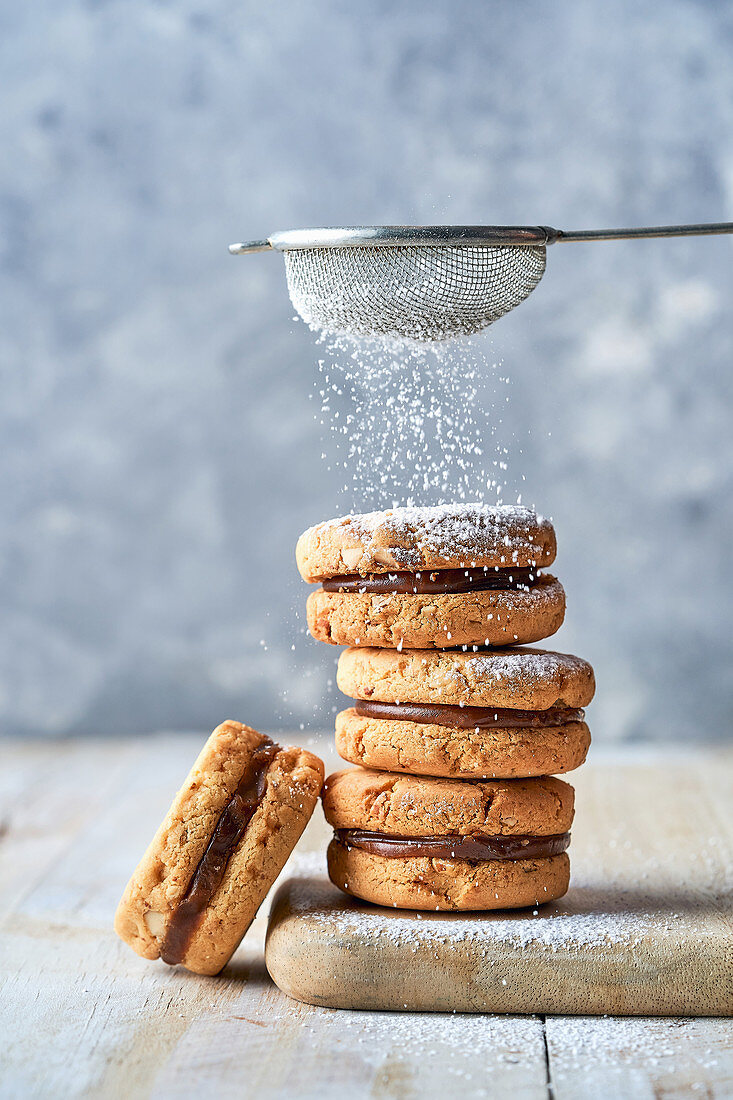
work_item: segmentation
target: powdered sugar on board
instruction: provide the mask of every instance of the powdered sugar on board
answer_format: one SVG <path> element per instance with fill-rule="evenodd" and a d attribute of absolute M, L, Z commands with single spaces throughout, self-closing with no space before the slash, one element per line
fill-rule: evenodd
<path fill-rule="evenodd" d="M 519 949 L 533 944 L 551 952 L 581 950 L 613 944 L 638 945 L 649 931 L 674 933 L 674 914 L 668 910 L 640 910 L 638 898 L 625 898 L 621 891 L 609 896 L 608 891 L 574 886 L 565 900 L 541 908 L 516 914 L 462 914 L 395 912 L 347 898 L 325 879 L 313 877 L 294 880 L 290 885 L 289 905 L 292 912 L 302 914 L 322 924 L 323 933 L 343 937 L 346 946 L 349 939 L 383 941 L 414 951 L 437 944 L 470 944 L 479 956 L 497 944 Z"/>

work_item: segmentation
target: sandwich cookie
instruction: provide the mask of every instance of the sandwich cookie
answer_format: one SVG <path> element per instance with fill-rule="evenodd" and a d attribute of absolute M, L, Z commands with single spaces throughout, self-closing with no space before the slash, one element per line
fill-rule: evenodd
<path fill-rule="evenodd" d="M 302 748 L 281 748 L 266 736 L 238 722 L 226 721 L 212 733 L 128 884 L 117 910 L 114 929 L 141 956 L 183 966 L 195 973 L 213 975 L 227 964 L 308 822 L 320 793 L 324 774 L 323 761 Z"/>
<path fill-rule="evenodd" d="M 336 748 L 343 759 L 370 768 L 460 779 L 531 777 L 569 772 L 583 763 L 591 741 L 583 709 L 593 698 L 595 687 L 592 666 L 576 656 L 527 647 L 497 651 L 391 650 L 372 648 L 345 649 L 338 663 L 337 682 L 341 691 L 354 699 L 354 705 L 338 714 L 336 721 Z"/>
<path fill-rule="evenodd" d="M 401 648 L 449 648 L 464 645 L 506 645 L 540 640 L 554 633 L 562 624 L 565 608 L 564 590 L 555 577 L 538 571 L 553 562 L 557 548 L 552 524 L 526 507 L 460 503 L 422 508 L 407 507 L 332 520 L 308 529 L 298 540 L 295 557 L 303 579 L 322 586 L 307 599 L 308 627 L 316 639 L 336 644 Z"/>
<path fill-rule="evenodd" d="M 362 769 L 350 769 L 332 774 L 326 782 L 322 797 L 325 817 L 335 831 L 328 850 L 328 874 L 335 885 L 349 894 L 380 905 L 421 910 L 486 910 L 534 906 L 563 896 L 569 883 L 568 835 L 573 816 L 574 791 L 567 783 L 552 777 L 502 781 L 472 782 L 398 775 Z"/>

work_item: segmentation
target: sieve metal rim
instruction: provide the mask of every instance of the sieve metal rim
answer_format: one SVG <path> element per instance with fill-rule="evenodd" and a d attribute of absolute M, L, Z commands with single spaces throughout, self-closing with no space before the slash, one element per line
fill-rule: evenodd
<path fill-rule="evenodd" d="M 229 251 L 233 254 L 272 250 L 281 251 L 312 249 L 403 247 L 544 247 L 558 239 L 558 231 L 546 226 L 422 226 L 396 225 L 392 226 L 363 226 L 297 229 L 279 231 L 264 239 L 229 246 Z"/>
<path fill-rule="evenodd" d="M 442 246 L 455 248 L 466 247 L 543 247 L 556 242 L 602 241 L 700 236 L 733 233 L 733 222 L 593 230 L 565 231 L 545 226 L 367 226 L 290 230 L 274 233 L 269 238 L 229 245 L 229 252 L 234 255 L 271 250 L 359 247 L 363 248 Z"/>

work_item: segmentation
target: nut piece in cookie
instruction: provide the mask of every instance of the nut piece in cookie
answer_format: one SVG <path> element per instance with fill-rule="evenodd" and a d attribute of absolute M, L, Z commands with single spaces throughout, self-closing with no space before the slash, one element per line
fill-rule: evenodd
<path fill-rule="evenodd" d="M 114 929 L 141 956 L 181 965 L 198 974 L 216 974 L 227 964 L 308 822 L 321 790 L 324 772 L 322 760 L 302 748 L 281 748 L 266 736 L 239 722 L 226 721 L 212 733 L 128 884 L 117 909 Z"/>
<path fill-rule="evenodd" d="M 562 897 L 569 883 L 569 860 L 567 854 L 574 809 L 574 790 L 565 782 L 551 777 L 479 782 L 448 780 L 355 769 L 334 773 L 326 782 L 322 797 L 325 817 L 335 830 L 328 851 L 328 872 L 334 884 L 347 893 L 384 906 L 430 910 L 487 910 L 533 906 Z"/>
<path fill-rule="evenodd" d="M 297 541 L 296 560 L 303 579 L 322 586 L 309 597 L 307 611 L 309 630 L 316 639 L 336 644 L 418 648 L 448 648 L 464 645 L 504 645 L 537 641 L 554 633 L 562 624 L 565 608 L 564 590 L 555 577 L 538 571 L 553 562 L 557 547 L 551 522 L 522 506 L 458 503 L 424 508 L 399 508 L 327 521 L 309 529 Z"/>

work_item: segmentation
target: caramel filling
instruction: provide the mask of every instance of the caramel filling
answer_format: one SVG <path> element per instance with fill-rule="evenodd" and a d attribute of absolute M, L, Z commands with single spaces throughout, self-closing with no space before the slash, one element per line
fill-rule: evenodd
<path fill-rule="evenodd" d="M 265 794 L 267 772 L 272 761 L 281 748 L 267 737 L 253 752 L 237 789 L 219 817 L 209 842 L 190 880 L 185 893 L 173 912 L 160 951 L 161 959 L 171 966 L 180 963 L 185 956 L 192 938 L 203 916 L 222 880 L 229 860 L 240 841 Z"/>
<path fill-rule="evenodd" d="M 353 707 L 360 716 L 377 719 L 398 720 L 463 729 L 550 728 L 584 720 L 584 710 L 561 707 L 553 707 L 543 711 L 534 711 L 439 704 L 390 703 L 356 699 Z"/>
<path fill-rule="evenodd" d="M 489 836 L 480 834 L 461 836 L 420 836 L 414 837 L 396 836 L 360 830 L 336 830 L 334 834 L 336 840 L 348 848 L 356 848 L 378 856 L 397 858 L 421 858 L 456 859 L 477 862 L 500 860 L 519 860 L 529 858 L 547 858 L 564 852 L 570 844 L 570 833 L 546 836 L 508 835 Z"/>
<path fill-rule="evenodd" d="M 492 590 L 511 590 L 530 587 L 538 581 L 538 573 L 532 568 L 498 569 L 481 568 L 477 569 L 450 569 L 434 571 L 400 572 L 361 575 L 353 574 L 332 577 L 322 581 L 323 590 L 329 592 L 342 592 L 408 594 L 445 594 Z"/>

